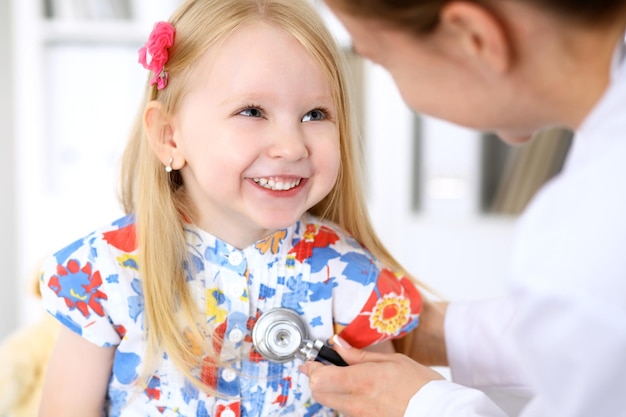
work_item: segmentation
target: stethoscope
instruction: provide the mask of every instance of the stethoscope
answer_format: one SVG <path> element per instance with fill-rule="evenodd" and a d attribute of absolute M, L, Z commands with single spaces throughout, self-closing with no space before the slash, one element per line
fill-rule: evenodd
<path fill-rule="evenodd" d="M 285 308 L 274 308 L 266 312 L 259 317 L 252 330 L 252 339 L 254 347 L 266 359 L 273 362 L 283 363 L 297 358 L 307 361 L 312 360 L 328 364 L 343 366 L 348 365 L 337 352 L 320 340 L 309 341 L 306 325 L 295 311 Z"/>

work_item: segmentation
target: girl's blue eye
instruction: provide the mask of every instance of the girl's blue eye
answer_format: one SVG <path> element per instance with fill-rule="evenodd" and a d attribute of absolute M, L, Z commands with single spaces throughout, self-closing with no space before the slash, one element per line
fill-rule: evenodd
<path fill-rule="evenodd" d="M 302 119 L 303 122 L 324 120 L 327 118 L 326 114 L 323 110 L 319 109 L 315 109 L 305 114 L 305 115 Z"/>
<path fill-rule="evenodd" d="M 258 118 L 263 116 L 262 111 L 257 108 L 251 107 L 243 110 L 239 112 L 239 114 L 244 116 L 251 117 L 256 117 Z"/>

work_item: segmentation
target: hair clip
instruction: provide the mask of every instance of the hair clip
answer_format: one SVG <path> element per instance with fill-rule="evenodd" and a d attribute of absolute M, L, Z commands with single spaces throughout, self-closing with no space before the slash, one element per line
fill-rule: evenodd
<path fill-rule="evenodd" d="M 154 73 L 149 85 L 157 85 L 157 89 L 161 90 L 167 86 L 168 80 L 168 74 L 165 70 L 165 65 L 169 58 L 168 49 L 174 44 L 175 29 L 172 24 L 168 22 L 161 21 L 156 23 L 147 41 L 143 47 L 139 49 L 139 62 L 147 69 Z"/>

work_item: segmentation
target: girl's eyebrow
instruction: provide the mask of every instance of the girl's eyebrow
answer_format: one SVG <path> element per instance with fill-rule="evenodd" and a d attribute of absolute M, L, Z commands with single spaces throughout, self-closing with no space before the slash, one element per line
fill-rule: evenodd
<path fill-rule="evenodd" d="M 247 102 L 247 104 L 265 102 L 273 100 L 275 96 L 264 93 L 260 93 L 250 92 L 251 93 L 239 94 L 237 93 L 229 95 L 217 103 L 220 105 L 239 105 Z M 305 98 L 310 101 L 312 106 L 321 105 L 325 105 L 329 106 L 334 103 L 334 99 L 330 90 L 328 93 L 320 94 Z"/>
<path fill-rule="evenodd" d="M 231 94 L 227 96 L 222 100 L 217 103 L 220 105 L 239 105 L 243 103 L 254 103 L 258 102 L 262 100 L 267 100 L 267 95 L 263 94 L 258 94 L 254 93 L 244 94 L 234 93 L 236 94 Z"/>

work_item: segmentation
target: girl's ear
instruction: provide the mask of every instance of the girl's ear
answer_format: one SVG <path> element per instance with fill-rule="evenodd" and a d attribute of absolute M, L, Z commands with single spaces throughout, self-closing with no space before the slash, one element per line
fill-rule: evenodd
<path fill-rule="evenodd" d="M 461 0 L 457 1 L 453 0 L 444 6 L 440 14 L 440 24 L 442 29 L 452 36 L 458 50 L 468 58 L 478 60 L 479 64 L 499 73 L 507 72 L 512 64 L 513 48 L 502 21 L 494 12 L 478 4 Z"/>
<path fill-rule="evenodd" d="M 164 166 L 170 166 L 176 170 L 180 169 L 185 165 L 185 161 L 176 142 L 175 131 L 170 116 L 164 109 L 162 103 L 155 101 L 150 101 L 147 105 L 144 111 L 143 118 L 144 128 L 150 144 L 158 159 L 162 162 Z"/>

